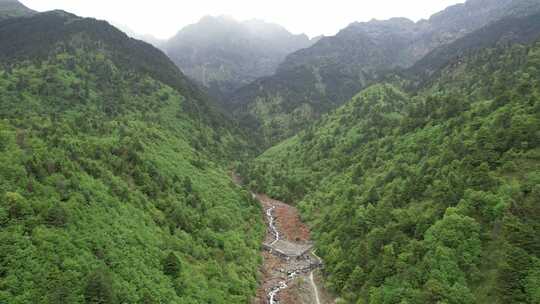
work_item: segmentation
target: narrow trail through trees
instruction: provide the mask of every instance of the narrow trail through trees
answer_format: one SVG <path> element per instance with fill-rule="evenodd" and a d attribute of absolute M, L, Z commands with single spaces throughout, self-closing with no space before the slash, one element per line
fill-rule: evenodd
<path fill-rule="evenodd" d="M 314 290 L 314 294 L 316 302 L 316 304 L 320 304 L 321 303 L 320 301 L 318 289 L 314 279 L 314 271 L 311 271 L 310 276 L 310 282 Z"/>

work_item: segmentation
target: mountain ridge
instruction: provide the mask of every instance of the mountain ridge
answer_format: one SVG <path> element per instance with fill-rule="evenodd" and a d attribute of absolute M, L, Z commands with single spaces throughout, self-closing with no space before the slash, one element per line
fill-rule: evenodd
<path fill-rule="evenodd" d="M 17 0 L 0 0 L 0 20 L 6 19 L 14 17 L 29 16 L 36 13 L 35 11 L 30 9 L 23 4 Z"/>
<path fill-rule="evenodd" d="M 226 97 L 233 91 L 260 77 L 272 74 L 287 54 L 308 46 L 312 43 L 306 35 L 293 35 L 281 26 L 259 20 L 237 21 L 231 17 L 221 16 L 217 17 L 205 16 L 199 22 L 185 27 L 165 43 L 162 47 L 177 65 L 189 76 L 208 89 L 211 95 L 222 102 L 226 102 Z"/>
<path fill-rule="evenodd" d="M 112 52 L 112 56 L 117 64 L 128 66 L 132 69 L 151 76 L 165 83 L 190 95 L 189 103 L 198 102 L 190 107 L 190 111 L 197 112 L 201 119 L 217 125 L 230 120 L 223 118 L 215 105 L 199 87 L 186 77 L 179 69 L 162 51 L 147 43 L 130 37 L 105 21 L 89 18 L 82 18 L 70 13 L 60 10 L 55 10 L 34 15 L 30 21 L 24 18 L 11 18 L 0 22 L 0 39 L 11 42 L 0 48 L 0 58 L 9 59 L 36 57 L 43 58 L 48 56 L 48 52 L 55 48 L 57 43 L 63 43 L 78 33 L 83 32 L 95 41 L 103 40 L 109 45 L 114 44 L 117 50 Z M 220 115 L 203 115 L 203 113 L 214 113 Z M 35 27 L 42 28 L 40 32 L 35 31 Z M 67 17 L 71 21 L 68 23 L 64 22 Z"/>
<path fill-rule="evenodd" d="M 415 77 L 427 79 L 434 73 L 451 61 L 456 60 L 465 55 L 476 50 L 500 45 L 521 43 L 526 44 L 538 39 L 540 35 L 540 12 L 523 17 L 509 17 L 492 23 L 487 26 L 477 30 L 449 44 L 437 48 L 433 50 L 409 68 L 404 70 L 411 77 Z"/>
<path fill-rule="evenodd" d="M 276 198 L 295 203 L 312 229 L 318 253 L 325 261 L 326 286 L 334 290 L 345 303 L 419 303 L 442 302 L 467 304 L 480 303 L 534 303 L 539 300 L 540 249 L 538 245 L 540 176 L 540 105 L 539 101 L 540 39 L 491 45 L 466 52 L 457 60 L 447 62 L 431 75 L 432 79 L 417 86 L 408 86 L 408 82 L 417 80 L 397 77 L 371 85 L 357 93 L 350 101 L 330 112 L 300 133 L 272 147 L 250 162 L 238 168 L 255 192 L 262 192 Z"/>
<path fill-rule="evenodd" d="M 323 38 L 312 46 L 290 54 L 280 66 L 274 75 L 256 80 L 255 82 L 237 90 L 231 97 L 230 110 L 242 121 L 248 123 L 247 128 L 258 130 L 267 146 L 291 136 L 330 109 L 333 109 L 346 101 L 362 88 L 376 81 L 390 70 L 409 67 L 432 50 L 456 40 L 500 18 L 525 15 L 540 11 L 540 2 L 536 0 L 517 1 L 505 0 L 470 0 L 465 3 L 453 6 L 434 15 L 429 19 L 416 22 L 401 18 L 395 18 L 388 20 L 353 23 L 341 31 L 335 36 Z"/>

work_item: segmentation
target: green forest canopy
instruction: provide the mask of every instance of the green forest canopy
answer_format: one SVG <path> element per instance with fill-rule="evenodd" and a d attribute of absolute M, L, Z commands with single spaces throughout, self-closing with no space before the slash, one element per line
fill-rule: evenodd
<path fill-rule="evenodd" d="M 540 234 L 540 85 L 540 43 L 481 50 L 459 59 L 442 69 L 439 76 L 420 89 L 410 90 L 405 79 L 396 78 L 390 83 L 374 85 L 361 92 L 348 103 L 298 135 L 270 149 L 249 164 L 240 168 L 253 188 L 290 202 L 297 201 L 303 217 L 312 225 L 318 250 L 326 264 L 327 285 L 341 295 L 345 303 L 540 303 Z"/>
<path fill-rule="evenodd" d="M 45 58 L 13 61 L 0 69 L 0 225 L 0 303 L 242 303 L 251 298 L 257 285 L 256 269 L 260 262 L 258 252 L 264 228 L 259 216 L 259 208 L 249 195 L 232 184 L 225 169 L 231 151 L 242 144 L 238 136 L 223 128 L 213 128 L 186 108 L 192 103 L 177 89 L 111 60 L 110 53 L 82 34 L 62 43 Z"/>
<path fill-rule="evenodd" d="M 106 23 L 61 12 L 51 12 L 28 18 L 16 18 L 0 23 L 0 40 L 13 42 L 0 50 L 0 279 L 0 303 L 247 303 L 255 293 L 264 227 L 258 206 L 249 193 L 231 183 L 227 167 L 231 161 L 247 154 L 249 143 L 231 121 L 216 111 L 201 92 L 186 79 L 164 54 L 147 44 L 131 39 Z M 422 82 L 395 75 L 358 93 L 351 101 L 292 138 L 272 148 L 239 169 L 252 188 L 290 202 L 296 202 L 304 218 L 313 228 L 318 252 L 325 260 L 326 285 L 348 303 L 540 303 L 540 90 L 540 43 L 482 49 L 456 59 Z M 302 107 L 292 116 L 277 117 L 284 127 L 296 127 L 313 113 Z M 254 109 L 265 113 L 274 111 L 281 101 Z"/>

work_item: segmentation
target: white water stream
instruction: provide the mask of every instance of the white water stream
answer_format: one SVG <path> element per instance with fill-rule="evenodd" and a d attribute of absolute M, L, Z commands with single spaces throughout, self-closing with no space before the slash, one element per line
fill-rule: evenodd
<path fill-rule="evenodd" d="M 316 303 L 320 304 L 320 302 L 317 288 L 313 279 L 313 269 L 310 267 L 308 267 L 303 269 L 299 269 L 289 274 L 286 280 L 279 282 L 280 283 L 269 291 L 268 295 L 268 299 L 270 304 L 279 304 L 279 302 L 275 299 L 279 292 L 289 287 L 288 286 L 287 283 L 295 279 L 299 274 L 303 272 L 307 269 L 312 270 L 310 274 L 311 284 L 313 285 L 315 293 Z M 274 204 L 272 207 L 267 209 L 266 214 L 268 221 L 268 225 L 273 236 L 274 240 L 270 244 L 270 246 L 275 245 L 280 239 L 280 234 L 275 224 L 276 220 L 272 212 L 277 208 Z M 314 250 L 312 253 L 321 263 L 322 260 L 316 254 Z M 250 193 L 254 199 L 257 199 L 256 193 Z"/>
<path fill-rule="evenodd" d="M 286 280 L 279 282 L 278 286 L 274 287 L 268 294 L 269 304 L 278 304 L 279 302 L 275 299 L 278 293 L 283 290 L 289 287 L 287 283 L 295 279 L 298 274 L 307 269 L 312 269 L 308 267 L 306 268 L 297 270 L 289 274 Z M 273 245 L 280 240 L 280 235 L 278 230 L 275 224 L 275 218 L 273 212 L 276 208 L 276 206 L 271 206 L 273 207 L 267 209 L 266 213 L 268 220 L 268 224 L 273 235 L 275 239 L 269 245 Z M 318 301 L 318 295 L 316 295 L 317 299 Z"/>
<path fill-rule="evenodd" d="M 272 207 L 268 209 L 266 213 L 268 218 L 269 226 L 273 235 L 274 235 L 274 239 L 270 244 L 270 245 L 274 245 L 276 243 L 280 240 L 280 236 L 279 232 L 276 227 L 274 223 L 275 223 L 275 219 L 273 215 L 273 211 L 274 211 L 276 207 L 274 206 L 272 206 Z"/>
<path fill-rule="evenodd" d="M 277 206 L 273 206 L 267 209 L 266 213 L 268 220 L 268 224 L 273 235 L 275 239 L 269 244 L 273 245 L 280 240 L 280 235 L 275 225 L 275 217 L 273 216 L 273 212 Z M 296 276 L 296 272 L 289 275 L 288 280 L 279 282 L 279 285 L 273 288 L 268 294 L 269 304 L 275 304 L 279 303 L 275 300 L 276 295 L 282 290 L 286 289 L 288 287 L 287 282 L 292 279 Z"/>

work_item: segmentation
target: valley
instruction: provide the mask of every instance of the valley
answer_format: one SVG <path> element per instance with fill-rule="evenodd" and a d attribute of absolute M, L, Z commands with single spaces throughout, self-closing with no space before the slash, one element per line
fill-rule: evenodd
<path fill-rule="evenodd" d="M 139 21 L 122 19 L 139 29 L 169 15 L 177 34 L 152 45 L 132 37 L 109 22 L 57 9 L 39 12 L 29 0 L 0 0 L 0 304 L 396 304 L 477 304 L 540 304 L 540 59 L 540 0 L 463 0 L 416 22 L 404 17 L 381 20 L 360 18 L 331 35 L 311 37 L 262 20 L 238 20 L 227 15 L 201 16 L 192 9 L 204 1 L 183 4 L 158 0 Z M 316 21 L 321 26 L 344 17 L 330 9 Z M 309 12 L 302 10 L 293 18 L 298 26 L 308 19 Z M 87 4 L 112 14 L 119 8 L 95 3 Z M 355 12 L 384 0 L 354 4 Z M 92 13 L 72 1 L 86 15 Z"/>

